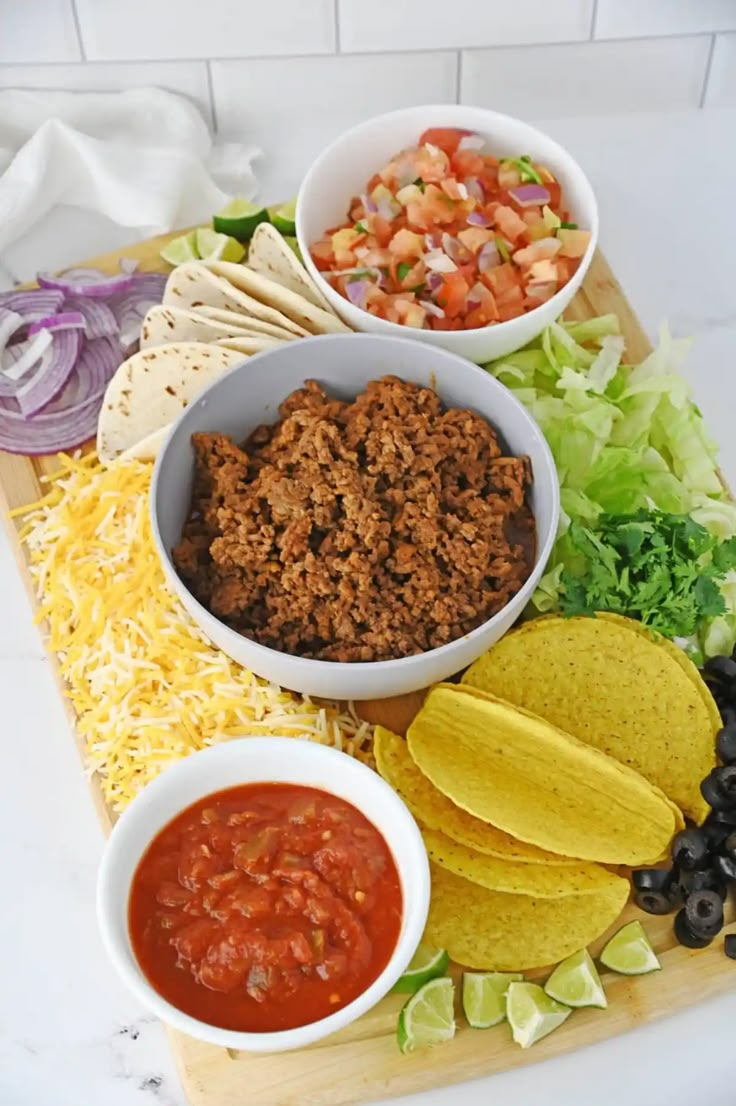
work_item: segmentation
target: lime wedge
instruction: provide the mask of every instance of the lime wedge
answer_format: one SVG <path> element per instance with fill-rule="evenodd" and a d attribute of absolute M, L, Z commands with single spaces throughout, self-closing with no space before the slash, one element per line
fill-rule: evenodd
<path fill-rule="evenodd" d="M 550 997 L 571 1007 L 582 1007 L 593 1006 L 603 1008 L 607 1007 L 607 998 L 597 970 L 586 948 L 567 958 L 556 967 L 544 986 L 544 990 Z"/>
<path fill-rule="evenodd" d="M 491 972 L 487 973 L 465 972 L 462 978 L 462 1001 L 463 1011 L 470 1027 L 476 1029 L 485 1029 L 497 1025 L 506 1018 L 506 996 L 510 983 L 523 980 L 521 973 L 509 973 Z"/>
<path fill-rule="evenodd" d="M 508 988 L 506 1002 L 507 1017 L 511 1027 L 514 1041 L 523 1048 L 529 1047 L 553 1031 L 568 1018 L 572 1010 L 549 997 L 539 985 L 526 982 L 511 982 Z"/>
<path fill-rule="evenodd" d="M 293 236 L 295 232 L 295 221 L 296 197 L 287 203 L 279 207 L 269 209 L 270 220 L 274 227 L 283 235 Z"/>
<path fill-rule="evenodd" d="M 196 240 L 196 231 L 192 231 L 187 234 L 179 236 L 171 240 L 160 252 L 160 256 L 172 266 L 176 266 L 185 262 L 198 259 L 200 255 L 197 251 Z"/>
<path fill-rule="evenodd" d="M 196 239 L 196 247 L 200 258 L 207 260 L 223 260 L 236 263 L 242 260 L 245 255 L 245 247 L 234 238 L 222 233 L 217 232 L 208 227 L 200 227 L 195 231 Z"/>
<path fill-rule="evenodd" d="M 406 970 L 395 984 L 392 990 L 398 992 L 414 994 L 426 983 L 445 974 L 449 965 L 449 956 L 446 950 L 436 950 L 420 943 Z"/>
<path fill-rule="evenodd" d="M 267 209 L 242 197 L 236 197 L 220 212 L 213 217 L 213 224 L 214 230 L 242 241 L 249 241 L 257 225 L 262 222 L 268 221 L 269 215 Z"/>
<path fill-rule="evenodd" d="M 600 954 L 600 962 L 617 973 L 625 975 L 638 975 L 661 969 L 661 965 L 643 927 L 639 921 L 634 921 L 622 927 L 608 942 Z"/>
<path fill-rule="evenodd" d="M 297 238 L 293 236 L 284 235 L 284 240 L 286 243 L 295 254 L 298 260 L 303 264 L 303 260 Z"/>
<path fill-rule="evenodd" d="M 397 1042 L 402 1053 L 407 1053 L 451 1040 L 455 1036 L 456 1026 L 454 1015 L 454 985 L 452 979 L 448 977 L 431 979 L 409 999 L 400 1012 L 397 1031 Z"/>

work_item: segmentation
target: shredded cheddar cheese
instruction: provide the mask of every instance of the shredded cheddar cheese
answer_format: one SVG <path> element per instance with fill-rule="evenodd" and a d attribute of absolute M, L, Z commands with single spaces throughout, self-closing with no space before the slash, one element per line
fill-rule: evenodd
<path fill-rule="evenodd" d="M 90 773 L 98 773 L 105 799 L 116 812 L 122 810 L 138 791 L 167 765 L 200 748 L 238 736 L 263 734 L 303 737 L 336 747 L 367 761 L 371 758 L 371 727 L 349 709 L 292 695 L 245 670 L 207 640 L 166 585 L 150 533 L 148 498 L 152 464 L 138 461 L 119 462 L 103 469 L 94 455 L 74 459 L 61 455 L 62 469 L 49 479 L 51 490 L 43 500 L 13 513 L 27 517 L 20 536 L 28 545 L 40 606 L 38 620 L 47 622 L 49 648 L 58 654 L 67 692 L 76 712 Z"/>

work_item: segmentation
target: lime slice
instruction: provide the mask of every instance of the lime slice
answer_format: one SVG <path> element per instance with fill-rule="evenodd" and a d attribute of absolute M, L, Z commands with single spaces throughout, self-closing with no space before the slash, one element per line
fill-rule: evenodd
<path fill-rule="evenodd" d="M 451 1040 L 455 1036 L 456 1026 L 454 1015 L 454 985 L 452 979 L 448 977 L 431 979 L 409 999 L 401 1011 L 399 1018 L 397 1032 L 397 1042 L 402 1053 L 407 1053 Z"/>
<path fill-rule="evenodd" d="M 582 1007 L 593 1006 L 603 1008 L 607 1007 L 607 998 L 597 970 L 586 948 L 567 958 L 556 967 L 544 986 L 544 990 L 550 997 L 571 1007 Z"/>
<path fill-rule="evenodd" d="M 249 241 L 257 225 L 262 222 L 268 221 L 269 217 L 267 209 L 242 197 L 236 197 L 220 212 L 213 217 L 213 224 L 214 230 L 242 241 Z"/>
<path fill-rule="evenodd" d="M 193 260 L 199 259 L 196 243 L 196 231 L 192 231 L 187 234 L 178 236 L 170 241 L 160 252 L 160 256 L 171 265 L 175 266 Z"/>
<path fill-rule="evenodd" d="M 393 991 L 413 994 L 429 981 L 444 975 L 449 965 L 449 956 L 446 950 L 436 950 L 420 943 L 406 970 L 393 987 Z"/>
<path fill-rule="evenodd" d="M 487 973 L 465 972 L 462 978 L 462 999 L 463 1011 L 470 1027 L 477 1029 L 485 1029 L 497 1025 L 506 1018 L 506 996 L 510 983 L 523 980 L 521 973 L 509 973 L 491 972 Z"/>
<path fill-rule="evenodd" d="M 196 247 L 200 258 L 207 260 L 223 260 L 236 263 L 242 260 L 245 255 L 245 247 L 233 237 L 215 231 L 208 227 L 200 227 L 195 231 L 196 239 Z"/>
<path fill-rule="evenodd" d="M 297 238 L 293 236 L 284 235 L 284 240 L 286 243 L 295 254 L 298 260 L 303 264 L 303 260 Z"/>
<path fill-rule="evenodd" d="M 529 1047 L 553 1031 L 568 1018 L 572 1010 L 549 997 L 539 985 L 526 982 L 513 982 L 509 985 L 506 1001 L 507 1017 L 511 1027 L 514 1041 L 524 1049 Z"/>
<path fill-rule="evenodd" d="M 661 965 L 643 927 L 639 921 L 634 921 L 622 927 L 608 942 L 600 954 L 600 962 L 617 973 L 625 975 L 638 975 L 661 969 Z"/>
<path fill-rule="evenodd" d="M 296 197 L 287 203 L 279 207 L 269 209 L 270 220 L 274 227 L 283 235 L 293 236 L 295 233 L 295 221 Z"/>

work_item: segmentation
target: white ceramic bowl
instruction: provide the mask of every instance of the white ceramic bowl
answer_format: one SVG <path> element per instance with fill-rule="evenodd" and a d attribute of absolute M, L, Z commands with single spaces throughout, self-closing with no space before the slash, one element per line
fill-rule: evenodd
<path fill-rule="evenodd" d="M 423 345 L 406 337 L 346 334 L 311 338 L 284 343 L 251 358 L 214 383 L 181 414 L 158 457 L 153 476 L 150 506 L 154 539 L 169 583 L 195 621 L 212 641 L 240 664 L 292 691 L 328 698 L 361 700 L 400 694 L 425 687 L 465 668 L 492 645 L 518 618 L 542 575 L 556 536 L 559 511 L 559 489 L 555 465 L 549 448 L 536 422 L 511 392 L 482 369 L 443 349 Z M 388 373 L 435 389 L 446 405 L 473 409 L 486 418 L 498 431 L 512 455 L 527 454 L 531 460 L 533 479 L 531 502 L 537 529 L 536 561 L 532 573 L 519 592 L 499 613 L 462 638 L 421 654 L 393 660 L 347 663 L 301 658 L 263 646 L 229 628 L 195 599 L 175 570 L 170 551 L 178 543 L 189 509 L 193 469 L 192 432 L 220 431 L 241 442 L 258 425 L 276 421 L 278 404 L 312 377 L 341 399 L 352 399 L 372 381 Z"/>
<path fill-rule="evenodd" d="M 598 209 L 592 188 L 582 169 L 567 151 L 547 135 L 519 119 L 472 106 L 448 104 L 412 107 L 375 117 L 340 135 L 314 162 L 307 173 L 299 191 L 296 215 L 296 232 L 303 260 L 312 278 L 340 316 L 352 329 L 393 336 L 410 332 L 412 339 L 435 344 L 478 363 L 508 354 L 530 341 L 563 312 L 580 288 L 595 251 L 598 238 Z M 431 126 L 465 128 L 485 136 L 490 154 L 516 157 L 527 154 L 547 165 L 560 181 L 568 209 L 581 228 L 591 231 L 591 240 L 580 265 L 571 280 L 547 302 L 523 316 L 492 326 L 465 331 L 437 331 L 412 329 L 376 317 L 355 306 L 333 288 L 314 265 L 309 248 L 328 228 L 344 222 L 351 197 L 364 193 L 366 182 L 399 150 L 416 144 L 421 133 Z"/>
<path fill-rule="evenodd" d="M 313 742 L 292 738 L 244 737 L 195 753 L 163 772 L 139 794 L 117 822 L 106 845 L 98 876 L 97 913 L 103 943 L 116 970 L 137 999 L 165 1022 L 184 1033 L 219 1046 L 246 1051 L 265 1052 L 301 1048 L 349 1024 L 374 1006 L 390 989 L 409 964 L 423 933 L 429 904 L 430 880 L 427 856 L 419 829 L 401 799 L 376 773 L 348 755 Z M 216 791 L 252 782 L 292 783 L 319 788 L 352 803 L 380 831 L 394 857 L 400 877 L 403 897 L 403 917 L 398 941 L 388 964 L 372 984 L 350 1004 L 321 1020 L 289 1030 L 259 1033 L 236 1032 L 206 1024 L 174 1007 L 149 984 L 134 955 L 129 938 L 127 916 L 130 886 L 140 858 L 156 834 L 186 807 Z"/>

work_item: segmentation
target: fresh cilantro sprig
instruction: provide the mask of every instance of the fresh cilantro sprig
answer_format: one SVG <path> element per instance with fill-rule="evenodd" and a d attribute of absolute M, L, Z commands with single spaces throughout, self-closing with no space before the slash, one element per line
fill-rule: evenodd
<path fill-rule="evenodd" d="M 641 510 L 632 515 L 601 515 L 594 530 L 573 521 L 566 536 L 574 569 L 566 569 L 562 574 L 561 610 L 566 615 L 591 615 L 597 611 L 608 611 L 632 617 L 669 637 L 687 637 L 695 633 L 701 621 L 725 613 L 725 604 L 718 585 L 730 569 L 736 568 L 736 538 L 721 542 L 688 515 L 670 514 L 655 510 Z"/>

